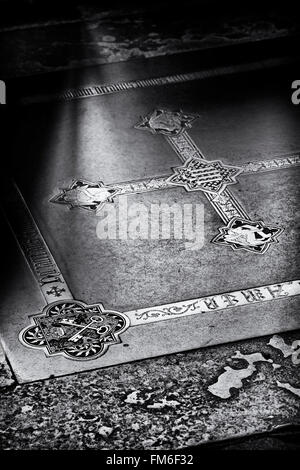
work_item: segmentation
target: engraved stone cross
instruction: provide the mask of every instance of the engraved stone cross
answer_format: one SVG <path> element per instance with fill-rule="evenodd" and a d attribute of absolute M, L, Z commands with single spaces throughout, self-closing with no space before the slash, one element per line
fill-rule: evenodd
<path fill-rule="evenodd" d="M 225 164 L 219 160 L 207 161 L 187 131 L 198 116 L 180 111 L 171 111 L 163 109 L 156 109 L 143 118 L 134 128 L 149 131 L 155 135 L 159 134 L 163 136 L 176 153 L 182 162 L 181 166 L 173 168 L 173 174 L 152 177 L 144 179 L 107 185 L 100 181 L 94 183 L 80 179 L 73 180 L 68 187 L 62 188 L 60 193 L 51 199 L 51 202 L 67 205 L 71 208 L 78 207 L 98 213 L 106 203 L 113 202 L 114 198 L 121 195 L 148 192 L 181 186 L 187 191 L 202 191 L 225 225 L 218 229 L 220 233 L 211 240 L 213 243 L 231 246 L 232 250 L 241 249 L 260 254 L 265 253 L 271 244 L 278 241 L 277 237 L 283 232 L 283 228 L 266 225 L 262 220 L 252 220 L 235 196 L 227 187 L 237 183 L 237 177 L 253 173 L 269 171 L 291 167 L 300 163 L 300 157 L 299 153 L 273 158 L 272 160 L 248 162 L 240 167 Z"/>

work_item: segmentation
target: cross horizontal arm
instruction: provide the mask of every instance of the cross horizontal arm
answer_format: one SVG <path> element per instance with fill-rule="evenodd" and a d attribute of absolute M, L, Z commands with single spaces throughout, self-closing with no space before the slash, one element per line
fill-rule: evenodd
<path fill-rule="evenodd" d="M 116 183 L 105 185 L 101 182 L 94 183 L 83 180 L 75 180 L 66 188 L 62 189 L 63 192 L 55 196 L 51 200 L 51 202 L 70 205 L 74 202 L 74 207 L 83 207 L 78 200 L 76 205 L 76 201 L 65 196 L 73 189 L 81 187 L 85 185 L 89 191 L 94 186 L 105 188 L 109 191 L 108 196 L 113 192 L 114 193 L 113 198 L 122 195 L 127 195 L 166 189 L 174 188 L 174 183 L 170 180 L 173 175 L 169 174 L 165 175 L 149 177 L 133 181 Z M 282 156 L 278 156 L 271 159 L 246 162 L 240 167 L 242 170 L 239 176 L 247 176 L 256 173 L 267 172 L 287 169 L 300 165 L 300 153 L 289 154 Z M 101 202 L 111 202 L 108 200 L 104 200 L 94 205 L 100 205 Z M 209 197 L 210 201 L 214 200 L 213 196 Z M 226 191 L 220 194 L 226 195 Z"/>

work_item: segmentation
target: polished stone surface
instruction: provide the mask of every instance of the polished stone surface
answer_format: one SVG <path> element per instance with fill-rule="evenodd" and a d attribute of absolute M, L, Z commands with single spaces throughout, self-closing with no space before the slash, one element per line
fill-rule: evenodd
<path fill-rule="evenodd" d="M 224 223 L 200 190 L 189 192 L 179 187 L 128 196 L 127 204 L 139 203 L 149 210 L 150 206 L 157 203 L 201 205 L 204 211 L 204 225 L 195 229 L 204 232 L 204 243 L 192 250 L 186 248 L 185 240 L 170 239 L 166 240 L 138 239 L 100 239 L 97 234 L 105 212 L 95 215 L 88 211 L 50 203 L 50 199 L 75 178 L 109 184 L 169 174 L 180 162 L 177 155 L 162 135 L 156 135 L 134 128 L 141 116 L 147 115 L 153 108 L 180 109 L 199 116 L 188 132 L 208 160 L 220 159 L 224 164 L 240 166 L 248 162 L 263 159 L 269 162 L 274 156 L 299 150 L 298 109 L 286 103 L 285 88 L 286 74 L 277 75 L 277 83 L 269 86 L 269 74 L 257 72 L 249 83 L 247 75 L 215 79 L 213 88 L 210 81 L 198 81 L 160 87 L 152 87 L 57 104 L 40 105 L 20 109 L 13 148 L 16 180 L 75 299 L 90 304 L 101 302 L 105 308 L 125 313 L 140 308 L 150 308 L 164 304 L 299 279 L 299 266 L 290 262 L 300 255 L 294 228 L 297 223 L 297 179 L 300 169 L 296 167 L 240 176 L 231 191 L 252 220 L 262 220 L 268 225 L 285 229 L 277 243 L 273 243 L 267 252 L 261 255 L 243 250 L 233 251 L 230 246 L 215 245 L 210 242 Z M 165 354 L 299 328 L 298 296 L 207 313 L 128 328 L 121 336 L 122 343 L 112 345 L 103 356 L 87 361 L 70 360 L 60 355 L 46 357 L 44 351 L 25 347 L 18 339 L 21 330 L 30 325 L 30 316 L 40 313 L 45 303 L 21 255 L 16 255 L 14 262 L 18 269 L 1 301 L 3 312 L 1 323 L 4 346 L 18 380 L 26 382 Z M 151 68 L 154 76 L 160 76 L 166 66 L 163 60 Z M 123 64 L 119 68 L 120 74 L 137 75 L 137 66 L 131 70 Z M 101 75 L 102 67 L 86 71 L 86 83 L 97 74 Z M 116 66 L 105 66 L 106 78 L 116 75 Z M 117 223 L 124 219 L 128 224 L 132 217 L 122 213 Z M 121 203 L 125 196 L 119 196 L 116 206 Z M 9 212 L 13 221 L 13 205 Z"/>

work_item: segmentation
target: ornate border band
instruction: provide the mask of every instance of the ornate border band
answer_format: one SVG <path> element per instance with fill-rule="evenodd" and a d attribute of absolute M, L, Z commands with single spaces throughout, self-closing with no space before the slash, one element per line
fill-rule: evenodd
<path fill-rule="evenodd" d="M 291 58 L 286 58 L 282 57 L 263 60 L 249 63 L 226 66 L 187 73 L 170 75 L 166 76 L 133 80 L 126 81 L 117 83 L 85 86 L 67 90 L 63 92 L 50 94 L 25 97 L 21 100 L 21 104 L 25 105 L 55 101 L 61 101 L 66 102 L 74 100 L 95 97 L 137 89 L 181 83 L 198 80 L 238 73 L 254 71 L 289 64 L 295 61 Z"/>
<path fill-rule="evenodd" d="M 300 295 L 300 280 L 294 280 L 281 283 L 257 287 L 219 294 L 213 295 L 191 300 L 168 304 L 150 308 L 138 309 L 133 311 L 125 312 L 130 319 L 131 326 L 133 326 L 161 321 L 198 314 L 230 309 L 230 308 L 246 306 L 270 301 Z"/>

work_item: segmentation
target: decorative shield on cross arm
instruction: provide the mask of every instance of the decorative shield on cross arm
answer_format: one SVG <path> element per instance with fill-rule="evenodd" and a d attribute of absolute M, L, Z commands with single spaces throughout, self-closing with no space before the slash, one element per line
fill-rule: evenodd
<path fill-rule="evenodd" d="M 277 237 L 285 230 L 280 227 L 272 227 L 268 226 L 262 221 L 253 221 L 237 217 L 234 217 L 229 221 L 227 226 L 219 228 L 219 234 L 212 239 L 212 243 L 231 246 L 233 250 L 245 249 L 245 250 L 261 254 L 265 253 L 269 249 L 270 244 L 278 242 Z"/>
<path fill-rule="evenodd" d="M 69 187 L 60 189 L 60 193 L 51 198 L 50 202 L 61 204 L 67 204 L 70 208 L 79 207 L 87 210 L 96 212 L 100 208 L 107 202 L 113 202 L 113 197 L 117 194 L 117 190 L 104 185 L 101 181 L 94 183 L 85 180 L 79 179 L 77 180 L 73 180 Z"/>
<path fill-rule="evenodd" d="M 197 114 L 185 113 L 180 110 L 178 111 L 172 111 L 164 109 L 155 109 L 146 116 L 141 118 L 141 120 L 135 127 L 135 128 L 149 131 L 153 134 L 162 134 L 168 136 L 176 136 L 181 134 L 187 128 L 191 127 L 192 123 L 199 117 Z"/>
<path fill-rule="evenodd" d="M 20 339 L 23 344 L 29 347 L 36 348 L 43 348 L 47 356 L 62 355 L 67 358 L 81 360 L 85 360 L 94 359 L 104 354 L 111 345 L 121 343 L 120 335 L 129 327 L 129 319 L 122 313 L 111 311 L 106 311 L 101 304 L 86 305 L 85 303 L 74 300 L 54 302 L 47 306 L 42 313 L 32 317 L 33 325 L 22 330 L 20 334 Z"/>

